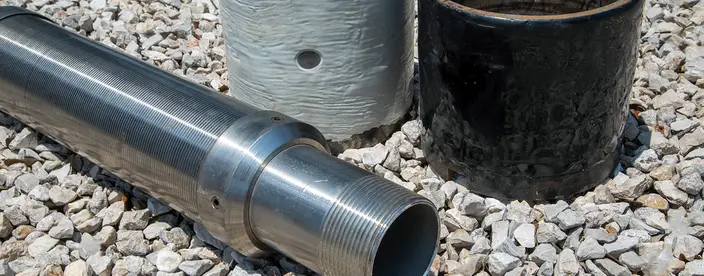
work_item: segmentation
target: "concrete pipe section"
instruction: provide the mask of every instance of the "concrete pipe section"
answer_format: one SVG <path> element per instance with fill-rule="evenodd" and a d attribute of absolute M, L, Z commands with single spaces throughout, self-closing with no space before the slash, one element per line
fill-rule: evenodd
<path fill-rule="evenodd" d="M 380 178 L 326 153 L 324 137 L 313 127 L 276 112 L 262 111 L 210 90 L 65 30 L 37 14 L 17 7 L 0 7 L 0 108 L 31 127 L 100 165 L 202 224 L 216 237 L 247 256 L 259 257 L 276 250 L 323 275 L 423 275 L 428 269 L 435 255 L 439 232 L 438 216 L 430 201 L 389 181 Z"/>
<path fill-rule="evenodd" d="M 420 101 L 420 115 L 427 130 L 422 146 L 430 165 L 438 174 L 464 185 L 476 193 L 499 198 L 534 200 L 564 198 L 587 190 L 603 182 L 614 170 L 620 157 L 621 139 L 628 112 L 628 101 L 635 69 L 643 0 L 594 1 L 556 0 L 420 0 L 419 19 L 419 47 L 421 86 Z"/>

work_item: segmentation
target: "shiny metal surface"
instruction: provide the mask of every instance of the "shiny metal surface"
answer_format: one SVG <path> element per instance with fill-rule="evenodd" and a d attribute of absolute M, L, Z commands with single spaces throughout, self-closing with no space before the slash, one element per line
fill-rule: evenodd
<path fill-rule="evenodd" d="M 436 238 L 439 234 L 437 226 L 437 215 L 430 202 L 426 198 L 418 197 L 399 185 L 387 185 L 387 181 L 340 160 L 330 160 L 321 166 L 319 162 L 327 157 L 325 153 L 305 145 L 297 145 L 286 149 L 269 162 L 254 186 L 249 210 L 253 233 L 262 242 L 287 255 L 296 255 L 298 261 L 312 269 L 328 275 L 420 275 L 427 270 L 435 254 Z"/>
<path fill-rule="evenodd" d="M 60 28 L 44 18 L 21 8 L 0 6 L 0 109 L 25 123 L 201 223 L 216 237 L 246 255 L 259 257 L 276 250 L 324 275 L 423 275 L 433 259 L 438 237 L 439 222 L 435 209 L 428 200 L 327 154 L 324 137 L 312 126 L 273 111 L 261 111 Z"/>

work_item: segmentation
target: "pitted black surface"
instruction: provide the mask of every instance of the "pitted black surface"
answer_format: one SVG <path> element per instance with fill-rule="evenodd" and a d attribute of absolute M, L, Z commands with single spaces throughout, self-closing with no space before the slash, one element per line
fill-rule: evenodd
<path fill-rule="evenodd" d="M 636 0 L 606 11 L 576 18 L 548 18 L 541 20 L 495 18 L 473 12 L 458 5 L 449 5 L 443 0 L 421 0 L 419 15 L 419 48 L 421 71 L 420 115 L 427 130 L 422 145 L 432 168 L 446 178 L 461 174 L 460 180 L 475 192 L 500 198 L 541 199 L 563 197 L 591 188 L 605 179 L 617 164 L 619 143 L 628 111 L 628 99 L 634 74 L 643 1 Z"/>

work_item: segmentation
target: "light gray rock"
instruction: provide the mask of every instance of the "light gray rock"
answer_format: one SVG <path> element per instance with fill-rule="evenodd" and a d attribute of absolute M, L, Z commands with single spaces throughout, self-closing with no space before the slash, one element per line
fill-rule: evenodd
<path fill-rule="evenodd" d="M 683 191 L 691 195 L 695 195 L 701 192 L 704 187 L 704 182 L 699 174 L 695 173 L 690 173 L 692 174 L 683 175 L 677 183 L 676 186 Z"/>
<path fill-rule="evenodd" d="M 553 273 L 554 269 L 554 264 L 551 262 L 544 262 L 540 267 L 537 273 L 538 276 L 551 276 L 555 273 Z"/>
<path fill-rule="evenodd" d="M 512 270 L 521 266 L 522 262 L 517 258 L 508 254 L 504 253 L 494 253 L 489 256 L 487 261 L 488 267 L 489 272 L 493 275 L 503 275 Z"/>
<path fill-rule="evenodd" d="M 106 256 L 100 254 L 96 254 L 89 257 L 86 261 L 88 265 L 92 270 L 95 275 L 110 275 L 111 273 L 112 267 L 114 263 L 112 259 Z"/>
<path fill-rule="evenodd" d="M 223 263 L 219 263 L 212 268 L 210 270 L 203 274 L 203 276 L 225 276 L 227 275 L 229 271 L 229 267 Z"/>
<path fill-rule="evenodd" d="M 491 241 L 491 246 L 492 248 L 496 248 L 503 243 L 509 239 L 509 222 L 507 221 L 500 221 L 492 224 Z"/>
<path fill-rule="evenodd" d="M 443 221 L 447 227 L 449 231 L 454 231 L 458 229 L 463 229 L 467 231 L 473 231 L 479 225 L 478 221 L 474 218 L 469 217 L 461 214 L 460 210 L 454 209 L 450 209 L 446 211 L 446 215 Z"/>
<path fill-rule="evenodd" d="M 101 250 L 101 243 L 89 234 L 83 233 L 81 237 L 81 240 L 79 248 L 79 253 L 81 258 L 86 259 L 100 252 Z"/>
<path fill-rule="evenodd" d="M 456 248 L 467 248 L 471 247 L 474 243 L 473 239 L 470 236 L 466 231 L 462 229 L 459 229 L 455 231 L 451 233 L 450 233 L 446 239 L 447 243 L 448 243 Z"/>
<path fill-rule="evenodd" d="M 155 264 L 159 271 L 168 272 L 175 272 L 183 261 L 184 260 L 182 256 L 168 249 L 162 249 L 156 253 L 156 257 Z"/>
<path fill-rule="evenodd" d="M 106 195 L 103 189 L 95 189 L 92 194 L 92 198 L 89 201 L 87 205 L 90 212 L 94 214 L 98 214 L 100 211 L 107 207 L 108 207 L 108 200 Z M 108 225 L 115 225 L 113 224 L 105 224 Z"/>
<path fill-rule="evenodd" d="M 421 136 L 423 132 L 423 129 L 421 121 L 417 120 L 413 120 L 407 122 L 402 125 L 401 130 L 403 133 L 414 146 L 418 146 L 419 145 Z"/>
<path fill-rule="evenodd" d="M 47 235 L 40 237 L 33 242 L 28 246 L 28 254 L 34 257 L 38 257 L 40 254 L 45 253 L 52 249 L 58 242 L 58 240 L 51 237 Z"/>
<path fill-rule="evenodd" d="M 454 196 L 452 201 L 454 208 L 458 209 L 462 214 L 472 216 L 476 216 L 484 214 L 486 212 L 485 199 L 473 193 L 458 193 Z"/>
<path fill-rule="evenodd" d="M 701 127 L 697 127 L 694 131 L 686 134 L 679 140 L 680 146 L 680 154 L 686 156 L 691 150 L 704 144 L 704 129 Z"/>
<path fill-rule="evenodd" d="M 71 164 L 65 164 L 53 170 L 48 174 L 54 176 L 57 178 L 58 182 L 62 182 L 70 173 L 71 169 Z"/>
<path fill-rule="evenodd" d="M 153 223 L 148 225 L 143 231 L 144 235 L 146 239 L 151 240 L 156 238 L 160 235 L 163 230 L 167 230 L 171 229 L 171 227 L 168 223 L 160 222 L 155 222 Z"/>
<path fill-rule="evenodd" d="M 182 228 L 176 227 L 166 231 L 162 231 L 160 235 L 161 240 L 164 241 L 173 251 L 189 247 L 190 237 L 186 234 Z"/>
<path fill-rule="evenodd" d="M 607 276 L 593 261 L 589 260 L 588 260 L 586 261 L 585 262 L 586 272 L 590 273 L 591 275 L 598 276 Z"/>
<path fill-rule="evenodd" d="M 627 237 L 633 237 L 638 238 L 641 243 L 645 243 L 650 241 L 651 238 L 647 231 L 643 230 L 632 229 L 628 229 L 621 232 L 620 235 Z"/>
<path fill-rule="evenodd" d="M 121 220 L 124 212 L 124 204 L 121 200 L 117 202 L 113 203 L 107 208 L 104 211 L 101 215 L 102 215 L 103 221 L 102 219 L 103 226 L 114 226 L 118 224 Z M 142 221 L 140 220 L 136 226 L 141 226 Z M 140 214 L 135 214 L 138 215 Z"/>
<path fill-rule="evenodd" d="M 8 147 L 12 150 L 18 150 L 22 148 L 34 148 L 38 145 L 37 142 L 37 136 L 33 131 L 28 128 L 23 128 L 21 132 L 16 134 L 14 138 L 9 144 Z"/>
<path fill-rule="evenodd" d="M 598 268 L 609 276 L 630 276 L 632 275 L 630 271 L 626 268 L 613 261 L 609 259 L 601 259 L 594 261 Z"/>
<path fill-rule="evenodd" d="M 531 223 L 535 221 L 537 217 L 536 213 L 527 202 L 523 201 L 512 201 L 506 208 L 505 220 L 506 219 L 511 221 L 515 221 L 519 223 Z"/>
<path fill-rule="evenodd" d="M 658 210 L 654 208 L 650 207 L 642 207 L 635 210 L 634 213 L 635 217 L 640 219 L 650 226 L 663 231 L 670 228 L 670 226 L 664 214 Z"/>
<path fill-rule="evenodd" d="M 690 262 L 686 264 L 684 270 L 678 275 L 683 276 L 700 276 L 704 275 L 704 260 L 696 260 Z"/>
<path fill-rule="evenodd" d="M 576 255 L 580 261 L 584 261 L 590 259 L 598 259 L 603 258 L 606 254 L 606 250 L 600 245 L 598 241 L 590 236 L 586 236 L 580 244 L 576 252 Z"/>
<path fill-rule="evenodd" d="M 605 229 L 601 228 L 586 228 L 588 229 L 584 229 L 584 236 L 587 237 L 591 237 L 593 238 L 600 243 L 607 243 L 615 241 L 618 235 L 607 232 Z"/>
<path fill-rule="evenodd" d="M 546 243 L 541 243 L 535 247 L 534 251 L 529 255 L 529 260 L 536 263 L 536 264 L 541 265 L 546 262 L 555 263 L 557 259 L 557 251 L 553 245 Z"/>
<path fill-rule="evenodd" d="M 555 270 L 556 275 L 577 275 L 579 272 L 580 265 L 575 255 L 574 254 L 573 250 L 569 249 L 565 249 L 560 252 L 554 271 Z"/>
<path fill-rule="evenodd" d="M 47 201 L 50 199 L 49 194 L 49 190 L 46 186 L 38 185 L 33 188 L 28 194 L 29 198 L 40 201 Z"/>
<path fill-rule="evenodd" d="M 34 174 L 28 173 L 27 174 L 23 174 L 17 177 L 14 182 L 15 186 L 20 189 L 23 193 L 30 193 L 32 189 L 39 185 L 39 180 Z"/>
<path fill-rule="evenodd" d="M 567 248 L 571 249 L 575 252 L 577 250 L 580 243 L 580 238 L 582 234 L 584 228 L 580 227 L 575 229 L 570 232 L 565 240 L 562 245 L 563 249 Z"/>
<path fill-rule="evenodd" d="M 556 225 L 552 223 L 546 222 L 541 222 L 538 226 L 536 233 L 536 239 L 538 243 L 555 243 L 563 240 L 567 238 L 567 235 Z"/>
<path fill-rule="evenodd" d="M 64 275 L 68 276 L 69 275 L 74 276 L 72 275 L 79 276 L 90 276 L 91 274 L 91 269 L 90 271 L 88 264 L 84 261 L 79 259 L 75 261 L 66 266 L 64 270 Z"/>
<path fill-rule="evenodd" d="M 565 201 L 561 200 L 554 204 L 545 205 L 543 210 L 545 221 L 556 223 L 558 222 L 557 219 L 558 215 L 563 211 L 569 207 L 569 206 Z"/>
<path fill-rule="evenodd" d="M 674 183 L 670 180 L 665 180 L 663 181 L 656 181 L 654 187 L 657 192 L 664 197 L 670 202 L 675 204 L 682 205 L 686 203 L 688 199 L 688 195 L 683 191 L 677 188 Z"/>
<path fill-rule="evenodd" d="M 637 246 L 640 242 L 638 238 L 619 235 L 616 241 L 604 245 L 604 249 L 606 249 L 606 253 L 610 255 L 617 256 Z"/>
<path fill-rule="evenodd" d="M 148 208 L 143 210 L 131 211 L 124 212 L 120 221 L 119 228 L 123 230 L 142 230 L 146 228 L 148 224 L 150 216 Z"/>
<path fill-rule="evenodd" d="M 649 172 L 661 164 L 658 155 L 655 150 L 649 149 L 644 151 L 638 156 L 636 158 L 633 162 L 633 166 L 638 169 L 645 173 Z"/>
<path fill-rule="evenodd" d="M 66 204 L 71 202 L 77 198 L 77 194 L 73 191 L 59 186 L 53 186 L 49 191 L 49 196 L 52 201 L 57 206 L 62 206 Z"/>
<path fill-rule="evenodd" d="M 514 231 L 513 235 L 517 242 L 522 246 L 526 248 L 534 248 L 536 243 L 535 238 L 535 226 L 532 224 L 526 224 L 528 223 L 519 225 Z"/>
<path fill-rule="evenodd" d="M 388 154 L 388 150 L 385 146 L 381 144 L 377 144 L 372 148 L 365 151 L 362 155 L 362 163 L 368 166 L 373 166 L 378 164 L 382 164 L 386 158 Z"/>
<path fill-rule="evenodd" d="M 193 261 L 184 261 L 177 267 L 188 275 L 192 275 L 199 276 L 206 272 L 214 266 L 213 262 L 209 260 L 197 260 Z"/>
<path fill-rule="evenodd" d="M 120 240 L 118 235 L 118 241 L 116 242 L 117 250 L 121 253 L 125 255 L 147 256 L 150 247 L 148 241 L 144 240 L 141 235 L 139 236 L 133 236 L 127 239 Z"/>
<path fill-rule="evenodd" d="M 115 229 L 111 226 L 104 226 L 99 232 L 95 234 L 94 238 L 100 243 L 102 247 L 106 248 L 114 244 L 117 240 L 117 233 Z"/>
<path fill-rule="evenodd" d="M 686 260 L 691 261 L 700 253 L 704 247 L 704 242 L 700 239 L 697 238 L 690 235 L 683 235 L 674 237 L 673 246 L 672 250 L 675 257 L 683 256 Z"/>
<path fill-rule="evenodd" d="M 619 256 L 619 262 L 627 267 L 630 271 L 637 272 L 641 270 L 645 265 L 645 261 L 637 254 L 633 251 L 627 251 Z"/>
<path fill-rule="evenodd" d="M 573 210 L 568 208 L 559 214 L 556 219 L 559 227 L 563 230 L 567 230 L 585 224 L 585 219 L 584 215 L 579 212 Z"/>
<path fill-rule="evenodd" d="M 638 197 L 643 194 L 646 190 L 652 186 L 652 180 L 646 175 L 639 175 L 632 178 L 628 178 L 627 180 L 623 181 L 623 177 L 615 178 L 606 185 L 611 191 L 614 197 L 621 199 L 634 199 Z"/>

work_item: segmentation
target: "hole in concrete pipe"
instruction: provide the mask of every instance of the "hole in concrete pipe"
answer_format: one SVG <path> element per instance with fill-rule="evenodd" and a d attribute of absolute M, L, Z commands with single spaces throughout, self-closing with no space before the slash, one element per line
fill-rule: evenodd
<path fill-rule="evenodd" d="M 436 252 L 436 243 L 438 235 L 438 223 L 434 208 L 427 205 L 415 205 L 403 212 L 392 224 L 387 230 L 375 255 L 373 266 L 373 275 L 425 275 L 431 265 Z"/>
<path fill-rule="evenodd" d="M 302 69 L 306 70 L 310 70 L 318 68 L 322 62 L 322 57 L 320 53 L 314 50 L 303 50 L 297 54 L 296 59 L 298 66 Z"/>
<path fill-rule="evenodd" d="M 518 15 L 557 15 L 581 12 L 594 9 L 608 5 L 618 0 L 585 0 L 581 1 L 577 0 L 491 0 L 451 0 L 454 2 L 472 8 L 489 12 Z"/>

